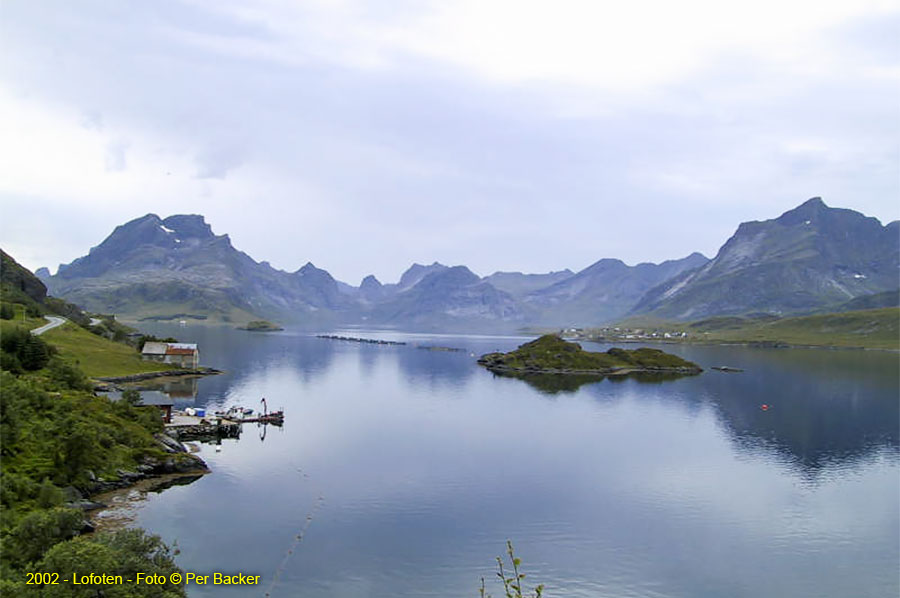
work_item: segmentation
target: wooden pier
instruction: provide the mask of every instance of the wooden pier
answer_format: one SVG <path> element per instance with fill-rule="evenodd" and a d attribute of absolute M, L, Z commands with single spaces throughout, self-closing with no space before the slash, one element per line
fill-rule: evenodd
<path fill-rule="evenodd" d="M 239 419 L 219 416 L 207 417 L 193 416 L 178 412 L 174 412 L 171 423 L 165 425 L 167 433 L 178 440 L 196 440 L 226 438 L 240 438 L 241 424 L 248 423 L 259 423 L 279 426 L 283 425 L 284 419 L 283 412 L 263 414 L 253 417 Z"/>
<path fill-rule="evenodd" d="M 238 423 L 263 423 L 277 425 L 279 426 L 283 424 L 284 420 L 283 414 L 264 414 L 256 417 L 228 420 Z"/>
<path fill-rule="evenodd" d="M 172 415 L 172 422 L 165 426 L 167 434 L 179 440 L 195 440 L 225 438 L 239 438 L 241 430 L 240 423 L 221 418 L 206 418 L 176 413 Z"/>

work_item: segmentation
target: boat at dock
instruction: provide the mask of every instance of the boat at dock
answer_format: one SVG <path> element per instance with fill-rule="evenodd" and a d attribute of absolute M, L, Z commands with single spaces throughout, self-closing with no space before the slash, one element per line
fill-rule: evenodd
<path fill-rule="evenodd" d="M 181 441 L 190 440 L 210 441 L 225 438 L 239 438 L 241 431 L 241 423 L 224 418 L 214 417 L 208 418 L 195 415 L 190 415 L 184 412 L 174 412 L 172 422 L 165 425 L 166 434 Z"/>
<path fill-rule="evenodd" d="M 219 417 L 229 419 L 235 421 L 242 421 L 252 416 L 253 410 L 252 408 L 247 408 L 240 406 L 233 406 L 225 411 L 216 411 L 215 415 Z"/>
<path fill-rule="evenodd" d="M 282 425 L 284 420 L 284 410 L 268 412 L 267 405 L 264 397 L 261 401 L 264 407 L 263 413 L 258 413 L 254 416 L 254 410 L 241 406 L 233 406 L 224 411 L 218 411 L 214 413 L 219 418 L 239 423 L 261 423 L 277 425 Z"/>

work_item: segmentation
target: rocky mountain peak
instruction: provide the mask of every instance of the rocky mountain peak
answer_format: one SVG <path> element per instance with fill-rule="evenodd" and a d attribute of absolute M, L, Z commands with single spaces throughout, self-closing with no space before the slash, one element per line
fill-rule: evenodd
<path fill-rule="evenodd" d="M 834 210 L 828 207 L 820 197 L 813 197 L 797 207 L 786 212 L 776 219 L 776 222 L 785 225 L 811 224 L 819 220 L 824 213 Z"/>
<path fill-rule="evenodd" d="M 809 199 L 798 206 L 795 210 L 800 210 L 804 209 L 817 210 L 828 208 L 828 207 L 820 196 L 816 196 Z"/>
<path fill-rule="evenodd" d="M 603 258 L 592 264 L 579 273 L 586 272 L 601 272 L 616 269 L 624 269 L 629 267 L 622 261 L 614 258 Z"/>
<path fill-rule="evenodd" d="M 402 290 L 414 286 L 426 276 L 432 273 L 447 269 L 448 267 L 436 261 L 430 265 L 426 266 L 416 263 L 412 264 L 402 275 L 398 284 L 398 288 Z"/>
<path fill-rule="evenodd" d="M 361 280 L 360 289 L 375 288 L 379 289 L 383 286 L 379 280 L 373 275 L 368 275 Z"/>
<path fill-rule="evenodd" d="M 442 267 L 428 274 L 421 282 L 435 285 L 462 286 L 476 284 L 480 282 L 480 278 L 465 266 L 461 266 L 448 267 L 435 263 L 437 265 Z"/>
<path fill-rule="evenodd" d="M 312 262 L 308 262 L 303 266 L 294 273 L 294 274 L 305 279 L 314 280 L 319 280 L 331 283 L 333 283 L 334 279 L 328 271 L 318 268 L 312 263 Z"/>
<path fill-rule="evenodd" d="M 171 247 L 175 245 L 175 240 L 161 228 L 162 220 L 155 214 L 148 214 L 116 227 L 110 235 L 99 245 L 91 248 L 88 255 L 77 259 L 66 265 L 61 264 L 56 275 L 64 278 L 77 277 L 90 277 L 100 275 L 119 262 L 123 256 L 132 252 L 138 247 L 146 246 Z"/>
<path fill-rule="evenodd" d="M 164 232 L 173 231 L 169 234 L 173 234 L 180 239 L 194 238 L 200 240 L 213 238 L 214 235 L 211 228 L 202 215 L 190 214 L 192 215 L 174 215 L 167 218 L 160 223 L 161 227 Z"/>
<path fill-rule="evenodd" d="M 386 289 L 374 275 L 368 275 L 362 279 L 359 290 L 363 299 L 373 302 L 378 300 L 385 296 Z"/>

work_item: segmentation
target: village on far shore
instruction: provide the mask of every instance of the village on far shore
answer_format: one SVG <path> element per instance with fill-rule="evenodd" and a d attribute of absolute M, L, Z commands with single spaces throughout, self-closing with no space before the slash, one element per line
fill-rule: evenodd
<path fill-rule="evenodd" d="M 558 334 L 565 339 L 605 342 L 651 341 L 670 340 L 683 340 L 689 338 L 689 333 L 682 330 L 669 330 L 658 328 L 652 330 L 640 328 L 633 328 L 614 326 L 598 328 L 581 328 L 571 327 L 561 329 Z"/>

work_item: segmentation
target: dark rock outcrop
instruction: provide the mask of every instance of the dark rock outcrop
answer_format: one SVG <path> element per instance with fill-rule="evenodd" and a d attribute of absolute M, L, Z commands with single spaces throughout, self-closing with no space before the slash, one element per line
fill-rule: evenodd
<path fill-rule="evenodd" d="M 0 283 L 7 289 L 19 292 L 38 303 L 43 303 L 47 295 L 47 288 L 43 282 L 36 277 L 27 269 L 22 266 L 4 251 L 0 250 Z"/>
<path fill-rule="evenodd" d="M 187 451 L 186 447 L 179 441 L 164 434 L 154 436 L 160 448 L 168 455 L 164 458 L 146 457 L 142 463 L 136 467 L 136 471 L 118 470 L 116 479 L 107 480 L 91 476 L 92 481 L 89 487 L 85 489 L 85 495 L 89 496 L 112 490 L 129 487 L 140 481 L 154 478 L 169 474 L 200 473 L 205 473 L 209 471 L 207 464 L 199 457 Z"/>

